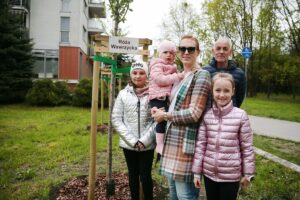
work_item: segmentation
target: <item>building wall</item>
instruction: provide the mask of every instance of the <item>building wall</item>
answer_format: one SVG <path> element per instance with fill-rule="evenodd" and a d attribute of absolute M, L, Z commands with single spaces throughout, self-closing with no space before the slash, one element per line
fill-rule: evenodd
<path fill-rule="evenodd" d="M 59 50 L 59 74 L 59 79 L 72 79 L 77 80 L 79 77 L 79 55 L 80 49 L 76 47 L 61 47 Z"/>
<path fill-rule="evenodd" d="M 89 16 L 88 0 L 31 0 L 29 18 L 30 18 L 29 29 L 30 38 L 33 38 L 34 48 L 33 53 L 38 60 L 35 64 L 34 73 L 36 78 L 49 78 L 67 80 L 70 82 L 75 83 L 80 79 L 86 77 L 92 77 L 92 62 L 88 57 L 89 34 L 95 34 L 89 28 L 88 24 L 90 19 Z M 70 17 L 69 34 L 69 42 L 61 42 L 61 17 Z M 63 6 L 63 2 L 69 2 L 67 9 Z"/>
<path fill-rule="evenodd" d="M 62 0 L 31 0 L 30 21 L 30 37 L 34 39 L 34 49 L 57 49 L 61 46 L 65 46 L 80 47 L 87 54 L 87 43 L 83 41 L 83 27 L 87 28 L 88 19 L 84 12 L 84 4 L 82 0 L 70 0 L 69 11 L 62 11 Z M 61 17 L 70 17 L 70 28 L 69 39 L 70 39 L 68 43 L 60 43 L 60 29 Z"/>
<path fill-rule="evenodd" d="M 88 63 L 87 56 L 80 48 L 76 47 L 60 47 L 59 51 L 59 55 L 60 59 L 59 60 L 59 67 L 60 65 L 59 72 L 59 79 L 76 80 L 83 78 L 88 77 L 91 75 Z"/>
<path fill-rule="evenodd" d="M 31 0 L 30 11 L 30 37 L 33 38 L 34 45 L 34 49 L 57 49 L 57 51 L 59 47 L 60 29 L 60 6 L 61 0 L 53 0 L 49 1 L 45 0 Z"/>

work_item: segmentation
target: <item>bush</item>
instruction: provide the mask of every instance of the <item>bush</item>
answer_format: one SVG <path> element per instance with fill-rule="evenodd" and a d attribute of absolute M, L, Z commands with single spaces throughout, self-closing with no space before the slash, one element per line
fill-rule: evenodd
<path fill-rule="evenodd" d="M 55 94 L 56 94 L 58 99 L 57 100 L 57 104 L 55 105 L 70 105 L 71 103 L 72 98 L 66 82 L 64 81 L 59 81 L 54 83 L 55 89 Z"/>
<path fill-rule="evenodd" d="M 72 104 L 76 106 L 90 107 L 91 106 L 92 92 L 92 80 L 88 79 L 81 79 L 77 86 L 76 87 L 74 91 L 74 92 L 72 100 Z"/>
<path fill-rule="evenodd" d="M 30 105 L 45 106 L 55 106 L 63 104 L 66 104 L 70 102 L 70 93 L 65 82 L 60 82 L 52 83 L 54 82 L 50 79 L 40 79 L 42 80 L 38 80 L 33 83 L 33 87 L 29 90 L 26 96 L 26 102 L 30 104 Z"/>

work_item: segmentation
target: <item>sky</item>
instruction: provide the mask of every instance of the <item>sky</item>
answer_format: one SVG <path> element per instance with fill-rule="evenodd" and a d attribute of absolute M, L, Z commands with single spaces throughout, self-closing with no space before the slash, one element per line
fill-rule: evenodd
<path fill-rule="evenodd" d="M 129 6 L 134 10 L 128 13 L 126 17 L 126 21 L 124 26 L 129 33 L 126 37 L 141 38 L 148 38 L 153 40 L 153 46 L 156 46 L 156 41 L 161 33 L 159 26 L 161 25 L 164 15 L 167 15 L 169 13 L 169 9 L 172 4 L 176 4 L 179 0 L 134 0 Z M 193 4 L 197 8 L 195 9 L 200 9 L 200 0 L 185 0 L 189 3 Z"/>

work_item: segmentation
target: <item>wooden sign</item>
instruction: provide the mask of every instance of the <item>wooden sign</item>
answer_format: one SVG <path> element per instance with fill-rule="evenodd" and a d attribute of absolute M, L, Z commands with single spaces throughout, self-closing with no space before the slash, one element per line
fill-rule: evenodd
<path fill-rule="evenodd" d="M 109 39 L 109 46 L 108 48 L 110 53 L 117 53 L 134 54 L 139 54 L 139 48 L 138 50 L 139 44 L 139 39 L 135 38 L 131 38 L 121 37 L 110 36 Z"/>

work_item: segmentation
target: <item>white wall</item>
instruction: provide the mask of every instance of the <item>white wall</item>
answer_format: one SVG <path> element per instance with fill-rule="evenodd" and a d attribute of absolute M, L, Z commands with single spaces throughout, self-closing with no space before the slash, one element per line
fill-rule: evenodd
<path fill-rule="evenodd" d="M 65 46 L 80 47 L 87 54 L 87 44 L 83 40 L 82 31 L 83 33 L 83 23 L 87 30 L 87 19 L 83 11 L 84 6 L 83 1 L 79 0 L 70 0 L 70 12 L 61 12 L 61 0 L 31 0 L 30 15 L 30 37 L 33 38 L 34 44 L 34 49 L 59 49 L 59 45 Z M 70 34 L 69 36 L 70 42 L 66 44 L 60 43 L 60 16 L 66 16 L 70 17 Z"/>
<path fill-rule="evenodd" d="M 60 0 L 53 0 L 49 1 L 45 0 L 31 0 L 30 11 L 30 37 L 33 38 L 34 44 L 35 49 L 59 49 L 60 27 L 60 13 L 59 15 L 60 7 Z"/>

